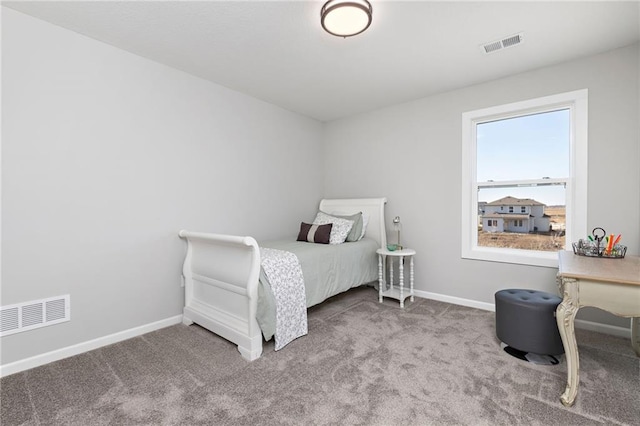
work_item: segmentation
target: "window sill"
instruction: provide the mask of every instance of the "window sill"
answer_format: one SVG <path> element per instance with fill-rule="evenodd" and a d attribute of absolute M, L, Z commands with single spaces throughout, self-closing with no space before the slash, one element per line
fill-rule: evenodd
<path fill-rule="evenodd" d="M 526 250 L 505 249 L 486 247 L 478 247 L 468 250 L 463 250 L 461 258 L 466 259 L 515 264 L 553 268 L 558 268 L 558 256 L 557 252 L 545 252 Z"/>

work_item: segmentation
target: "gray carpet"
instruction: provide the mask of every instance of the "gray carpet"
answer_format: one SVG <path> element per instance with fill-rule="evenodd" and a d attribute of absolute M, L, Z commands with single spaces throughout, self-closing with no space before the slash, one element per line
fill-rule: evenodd
<path fill-rule="evenodd" d="M 581 371 L 578 399 L 574 407 L 564 408 L 558 399 L 566 383 L 566 362 L 553 366 L 534 365 L 505 354 L 495 336 L 494 313 L 418 298 L 402 311 L 392 299 L 378 305 L 375 290 L 361 287 L 334 298 L 309 311 L 309 335 L 298 339 L 277 353 L 269 342 L 262 357 L 251 363 L 245 362 L 232 344 L 197 326 L 178 325 L 1 379 L 1 425 L 84 425 L 183 425 L 198 424 L 221 425 L 331 424 L 394 425 L 465 424 L 473 425 L 516 424 L 551 425 L 640 424 L 640 362 L 625 339 L 578 330 Z"/>

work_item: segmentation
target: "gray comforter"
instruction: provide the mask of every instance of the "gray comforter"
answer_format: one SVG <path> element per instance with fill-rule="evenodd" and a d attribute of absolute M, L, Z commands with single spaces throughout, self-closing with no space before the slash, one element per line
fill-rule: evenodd
<path fill-rule="evenodd" d="M 330 297 L 357 286 L 378 280 L 378 271 L 376 251 L 379 245 L 373 240 L 365 238 L 357 242 L 351 242 L 335 245 L 330 245 L 293 241 L 270 241 L 259 243 L 260 247 L 271 248 L 288 251 L 297 255 L 303 272 L 307 308 L 320 303 Z M 267 278 L 261 270 L 258 296 L 257 320 L 264 337 L 267 341 L 273 337 L 275 330 L 275 300 Z"/>

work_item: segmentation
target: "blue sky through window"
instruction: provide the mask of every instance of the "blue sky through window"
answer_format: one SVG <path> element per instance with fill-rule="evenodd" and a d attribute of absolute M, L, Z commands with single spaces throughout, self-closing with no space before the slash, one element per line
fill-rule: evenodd
<path fill-rule="evenodd" d="M 525 179 L 562 178 L 569 176 L 570 138 L 571 115 L 569 109 L 560 110 L 529 115 L 477 124 L 477 182 L 521 180 Z M 546 186 L 544 187 L 483 189 L 478 193 L 478 200 L 490 202 L 509 195 L 520 198 L 532 198 L 547 205 L 565 205 L 565 190 L 563 186 Z"/>

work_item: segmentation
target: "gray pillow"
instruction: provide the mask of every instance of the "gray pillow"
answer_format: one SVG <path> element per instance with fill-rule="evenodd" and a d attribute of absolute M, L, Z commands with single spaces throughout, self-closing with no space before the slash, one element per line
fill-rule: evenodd
<path fill-rule="evenodd" d="M 328 214 L 335 217 L 350 220 L 354 222 L 354 223 L 348 235 L 347 234 L 346 242 L 354 242 L 359 240 L 362 234 L 363 222 L 362 211 L 352 215 L 347 215 L 330 213 L 322 212 Z"/>

